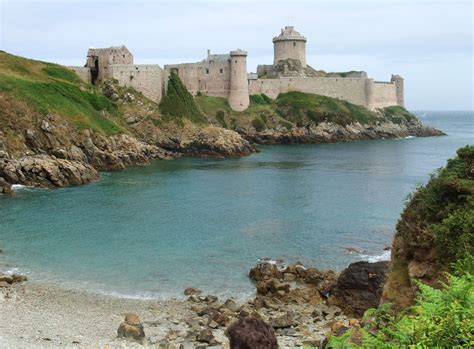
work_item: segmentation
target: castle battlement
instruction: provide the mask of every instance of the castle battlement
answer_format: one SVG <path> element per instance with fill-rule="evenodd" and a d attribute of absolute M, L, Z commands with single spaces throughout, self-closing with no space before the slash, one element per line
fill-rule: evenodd
<path fill-rule="evenodd" d="M 245 110 L 249 104 L 249 95 L 264 94 L 274 99 L 281 93 L 295 91 L 318 94 L 341 99 L 373 109 L 396 105 L 404 106 L 404 79 L 398 75 L 392 75 L 390 81 L 378 82 L 368 77 L 366 72 L 356 71 L 344 73 L 326 73 L 311 67 L 306 63 L 306 45 L 307 39 L 291 26 L 286 26 L 278 36 L 273 37 L 274 53 L 274 61 L 272 65 L 258 65 L 256 74 L 247 72 L 246 60 L 247 52 L 238 48 L 223 54 L 212 54 L 208 49 L 206 58 L 199 62 L 164 65 L 162 69 L 158 64 L 144 65 L 133 65 L 133 54 L 123 45 L 106 48 L 90 48 L 87 53 L 87 59 L 84 67 L 71 67 L 82 79 L 93 84 L 100 83 L 108 79 L 116 79 L 121 85 L 133 87 L 158 103 L 166 92 L 167 81 L 171 72 L 175 72 L 192 95 L 199 93 L 206 95 L 227 98 L 232 109 L 239 111 Z"/>

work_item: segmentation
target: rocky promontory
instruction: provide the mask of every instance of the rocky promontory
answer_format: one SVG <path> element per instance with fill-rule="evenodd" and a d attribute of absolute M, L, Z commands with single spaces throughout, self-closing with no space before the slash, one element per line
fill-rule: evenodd
<path fill-rule="evenodd" d="M 346 142 L 359 140 L 382 139 L 413 137 L 427 137 L 444 135 L 444 133 L 437 129 L 425 126 L 417 120 L 403 124 L 398 124 L 388 121 L 381 121 L 374 124 L 365 125 L 360 123 L 355 123 L 348 125 L 340 125 L 332 123 L 323 122 L 318 124 L 314 123 L 309 123 L 303 127 L 295 127 L 288 130 L 282 127 L 257 132 L 254 130 L 243 130 L 242 135 L 247 139 L 255 143 L 262 144 L 304 144 Z"/>
<path fill-rule="evenodd" d="M 251 105 L 243 112 L 234 112 L 223 97 L 191 96 L 176 74 L 171 74 L 166 95 L 158 105 L 133 89 L 119 86 L 116 81 L 108 80 L 99 86 L 87 84 L 72 71 L 59 65 L 27 59 L 0 52 L 0 82 L 4 88 L 0 89 L 0 194 L 11 194 L 11 184 L 45 187 L 56 187 L 84 184 L 97 179 L 99 171 L 118 170 L 129 166 L 147 164 L 152 160 L 171 159 L 182 156 L 223 158 L 249 155 L 256 152 L 258 144 L 285 144 L 343 142 L 366 139 L 395 138 L 414 136 L 432 136 L 443 135 L 441 131 L 425 126 L 412 114 L 401 107 L 391 107 L 374 111 L 334 98 L 295 92 L 280 94 L 274 101 L 264 95 L 251 96 Z"/>

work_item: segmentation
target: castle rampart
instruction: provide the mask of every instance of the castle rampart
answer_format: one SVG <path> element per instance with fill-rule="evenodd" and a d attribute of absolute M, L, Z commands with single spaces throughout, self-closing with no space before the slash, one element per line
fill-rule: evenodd
<path fill-rule="evenodd" d="M 168 75 L 159 65 L 132 65 L 120 64 L 118 65 L 113 65 L 109 66 L 109 70 L 110 78 L 117 80 L 121 86 L 132 87 L 143 93 L 143 95 L 156 102 L 160 102 L 165 88 L 164 84 Z"/>
<path fill-rule="evenodd" d="M 85 67 L 71 67 L 83 80 L 95 84 L 111 78 L 116 79 L 120 85 L 133 87 L 154 101 L 159 102 L 165 93 L 169 75 L 173 70 L 178 75 L 189 92 L 194 95 L 200 93 L 210 96 L 227 98 L 232 109 L 239 111 L 245 110 L 249 104 L 249 95 L 264 94 L 274 99 L 281 93 L 296 91 L 318 94 L 348 101 L 355 104 L 361 105 L 373 110 L 394 105 L 404 106 L 404 79 L 398 75 L 392 75 L 390 82 L 379 82 L 367 77 L 364 71 L 355 71 L 340 73 L 326 73 L 321 70 L 315 70 L 306 63 L 306 39 L 291 26 L 287 26 L 273 39 L 274 49 L 274 65 L 258 65 L 256 74 L 247 72 L 246 62 L 247 52 L 239 49 L 226 54 L 211 54 L 209 50 L 206 58 L 199 62 L 165 65 L 163 70 L 159 65 L 133 65 L 133 56 L 125 46 L 95 49 L 89 49 Z"/>

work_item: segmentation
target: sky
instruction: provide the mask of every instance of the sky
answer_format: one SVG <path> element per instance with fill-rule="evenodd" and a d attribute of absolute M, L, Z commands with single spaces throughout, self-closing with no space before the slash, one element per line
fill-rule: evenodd
<path fill-rule="evenodd" d="M 389 81 L 392 73 L 405 77 L 405 100 L 407 108 L 413 110 L 473 110 L 473 4 L 471 0 L 364 0 L 334 0 L 211 1 L 107 0 L 0 0 L 0 49 L 17 55 L 69 65 L 84 65 L 88 48 L 125 44 L 133 54 L 135 63 L 155 63 L 160 64 L 194 62 L 204 59 L 208 48 L 214 53 L 226 53 L 237 48 L 248 50 L 247 69 L 254 72 L 258 64 L 271 64 L 273 60 L 273 39 L 285 25 L 292 25 L 307 38 L 307 63 L 314 68 L 330 71 L 364 70 L 374 80 Z"/>

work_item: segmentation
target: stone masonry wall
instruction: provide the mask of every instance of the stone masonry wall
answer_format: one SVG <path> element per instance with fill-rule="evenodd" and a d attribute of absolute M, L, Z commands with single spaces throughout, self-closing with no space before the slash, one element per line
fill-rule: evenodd
<path fill-rule="evenodd" d="M 263 93 L 272 98 L 276 98 L 278 94 L 292 91 L 296 91 L 308 93 L 313 93 L 336 98 L 344 99 L 356 104 L 367 106 L 365 87 L 366 79 L 354 78 L 337 78 L 315 77 L 295 77 L 289 78 L 283 77 L 278 79 L 262 79 L 250 81 L 249 90 L 250 95 Z"/>
<path fill-rule="evenodd" d="M 75 72 L 82 80 L 88 83 L 91 83 L 90 69 L 88 67 L 70 66 L 68 67 Z"/>
<path fill-rule="evenodd" d="M 272 98 L 276 98 L 278 94 L 293 91 L 318 94 L 335 98 L 343 99 L 355 104 L 361 105 L 373 110 L 378 108 L 397 105 L 397 100 L 396 87 L 394 83 L 386 83 L 374 82 L 370 79 L 362 78 L 317 77 L 284 77 L 277 79 L 261 79 L 249 81 L 249 91 L 250 95 L 263 93 Z"/>
<path fill-rule="evenodd" d="M 218 97 L 228 98 L 230 89 L 230 80 L 231 70 L 229 61 L 215 60 L 217 61 L 206 61 L 195 63 L 191 63 L 172 65 L 165 65 L 165 70 L 170 71 L 175 70 L 185 86 L 191 94 L 196 95 L 198 91 L 206 95 Z"/>
<path fill-rule="evenodd" d="M 145 96 L 158 103 L 161 101 L 162 95 L 164 90 L 168 75 L 159 65 L 109 65 L 109 72 L 112 78 L 117 80 L 121 86 L 132 87 L 143 94 Z"/>
<path fill-rule="evenodd" d="M 389 106 L 393 106 L 398 105 L 396 87 L 394 83 L 382 82 L 373 82 L 372 89 L 372 95 L 371 102 L 368 108 L 373 110 L 377 108 L 381 108 Z"/>
<path fill-rule="evenodd" d="M 283 41 L 279 41 L 274 43 L 274 65 L 277 65 L 280 60 L 292 59 L 299 60 L 301 63 L 302 67 L 306 67 L 306 42 L 298 40 L 285 40 Z"/>

